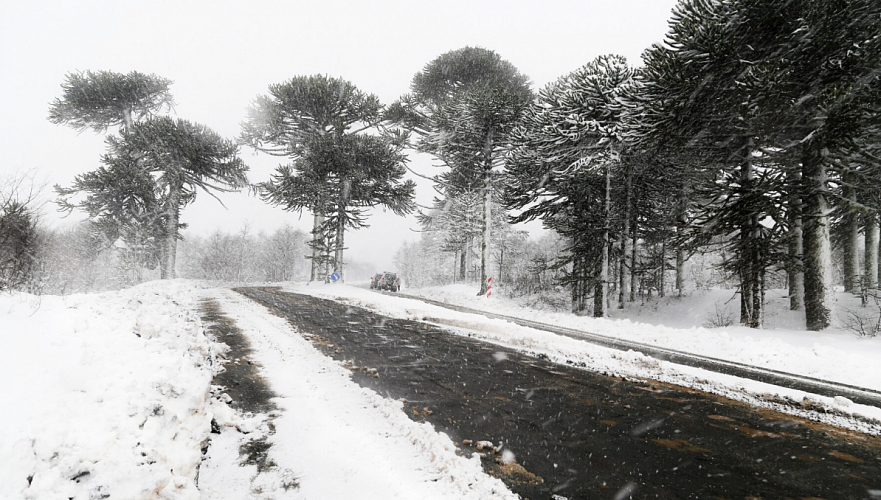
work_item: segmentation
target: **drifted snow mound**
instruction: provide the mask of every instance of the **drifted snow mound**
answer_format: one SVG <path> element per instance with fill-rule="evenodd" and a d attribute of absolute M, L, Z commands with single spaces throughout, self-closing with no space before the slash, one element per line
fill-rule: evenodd
<path fill-rule="evenodd" d="M 145 499 L 194 499 L 200 497 L 195 485 L 202 447 L 211 429 L 206 401 L 213 373 L 214 347 L 205 336 L 193 302 L 195 295 L 191 282 L 150 282 L 124 291 L 58 297 L 54 296 L 0 295 L 0 396 L 3 408 L 0 414 L 0 498 L 21 499 L 71 498 L 79 500 L 106 498 Z"/>

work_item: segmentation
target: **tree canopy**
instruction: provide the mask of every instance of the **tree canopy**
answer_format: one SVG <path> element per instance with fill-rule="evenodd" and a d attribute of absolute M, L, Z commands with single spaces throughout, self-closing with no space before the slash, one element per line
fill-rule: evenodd
<path fill-rule="evenodd" d="M 170 110 L 175 105 L 169 90 L 172 81 L 155 75 L 148 75 L 134 71 L 124 74 L 108 71 L 86 71 L 79 73 L 69 73 L 62 85 L 62 97 L 54 100 L 50 105 L 49 121 L 56 124 L 67 125 L 79 131 L 91 128 L 97 132 L 104 132 L 112 126 L 130 127 L 133 122 L 150 117 L 164 108 Z"/>

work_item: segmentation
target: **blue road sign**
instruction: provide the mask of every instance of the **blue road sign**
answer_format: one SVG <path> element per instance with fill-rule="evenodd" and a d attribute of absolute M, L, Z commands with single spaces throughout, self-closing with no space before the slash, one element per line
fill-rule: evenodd
<path fill-rule="evenodd" d="M 340 274 L 336 272 L 333 272 L 330 277 L 331 277 L 331 280 L 335 282 L 339 280 L 340 278 Z"/>

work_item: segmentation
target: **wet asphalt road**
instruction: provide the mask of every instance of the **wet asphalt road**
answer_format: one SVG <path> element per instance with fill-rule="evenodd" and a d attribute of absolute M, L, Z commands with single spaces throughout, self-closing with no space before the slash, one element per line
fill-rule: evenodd
<path fill-rule="evenodd" d="M 519 325 L 547 331 L 610 348 L 624 351 L 633 350 L 654 358 L 675 363 L 762 382 L 777 386 L 829 397 L 844 396 L 859 404 L 873 406 L 881 406 L 881 391 L 767 369 L 734 362 L 622 339 L 618 339 L 583 331 L 541 323 L 524 319 L 454 305 L 421 297 L 402 294 L 395 295 L 405 297 L 457 311 L 505 320 Z M 392 292 L 378 292 L 388 294 Z"/>
<path fill-rule="evenodd" d="M 466 455 L 477 452 L 473 444 L 483 439 L 514 453 L 515 464 L 500 464 L 491 450 L 483 460 L 485 471 L 502 479 L 514 491 L 529 499 L 550 499 L 554 495 L 569 499 L 679 498 L 846 499 L 881 498 L 881 438 L 843 430 L 686 389 L 655 383 L 630 382 L 529 357 L 505 348 L 458 336 L 424 323 L 387 318 L 357 307 L 268 288 L 236 289 L 285 318 L 327 355 L 341 361 L 352 360 L 354 381 L 392 399 L 406 399 L 405 408 L 414 420 L 427 421 L 450 436 Z"/>

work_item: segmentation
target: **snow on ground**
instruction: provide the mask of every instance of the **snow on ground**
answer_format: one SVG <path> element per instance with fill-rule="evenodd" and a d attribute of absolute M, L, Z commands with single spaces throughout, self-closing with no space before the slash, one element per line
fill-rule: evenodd
<path fill-rule="evenodd" d="M 622 352 L 547 332 L 524 327 L 502 320 L 458 312 L 390 294 L 378 294 L 361 287 L 342 285 L 299 286 L 290 284 L 285 290 L 339 300 L 395 317 L 428 321 L 442 325 L 454 332 L 516 349 L 528 354 L 545 356 L 554 361 L 621 376 L 651 379 L 683 385 L 818 420 L 875 434 L 881 433 L 881 408 L 856 404 L 843 397 L 830 398 L 654 359 L 632 351 Z M 844 332 L 809 332 L 790 330 L 755 330 L 739 327 L 712 329 L 702 327 L 674 328 L 622 319 L 598 319 L 532 309 L 495 294 L 490 298 L 476 297 L 474 287 L 450 286 L 439 288 L 403 291 L 459 305 L 602 334 L 772 369 L 881 390 L 881 368 L 876 361 L 881 355 L 881 338 L 861 339 Z M 781 397 L 805 403 L 805 407 L 819 408 L 820 412 L 778 404 Z M 701 310 L 699 317 L 703 321 L 705 310 L 684 298 L 681 309 L 696 308 Z M 680 319 L 685 313 L 681 310 L 670 314 Z M 665 315 L 652 309 L 656 321 Z M 855 420 L 837 415 L 854 415 L 862 418 Z"/>
<path fill-rule="evenodd" d="M 279 397 L 274 400 L 282 409 L 273 422 L 275 432 L 267 437 L 273 444 L 268 455 L 288 477 L 295 475 L 298 486 L 285 492 L 286 498 L 391 499 L 465 499 L 516 498 L 501 481 L 483 473 L 478 455 L 468 459 L 457 455 L 455 445 L 446 434 L 436 432 L 431 424 L 414 422 L 407 417 L 401 402 L 387 399 L 368 389 L 362 388 L 351 380 L 351 372 L 316 349 L 283 319 L 272 315 L 263 307 L 230 290 L 211 291 L 224 311 L 248 337 L 257 354 L 252 357 L 262 366 L 261 371 Z M 230 492 L 243 491 L 252 480 L 251 498 L 268 498 L 281 494 L 280 481 L 270 475 L 254 478 L 257 468 L 230 470 L 222 464 L 216 470 L 212 459 L 203 466 L 200 484 L 207 499 L 241 498 Z M 213 443 L 208 455 L 215 453 Z"/>
<path fill-rule="evenodd" d="M 192 281 L 150 282 L 124 291 L 66 296 L 0 295 L 0 443 L 0 499 L 68 498 L 184 499 L 268 498 L 513 498 L 501 482 L 483 473 L 478 459 L 459 457 L 451 440 L 428 424 L 413 423 L 403 411 L 402 406 L 352 382 L 346 369 L 323 355 L 281 319 L 231 291 Z M 631 311 L 632 319 L 594 319 L 532 309 L 496 294 L 490 299 L 475 297 L 473 287 L 447 287 L 429 290 L 408 290 L 439 300 L 666 347 L 876 389 L 881 388 L 881 339 L 859 339 L 844 331 L 806 332 L 796 329 L 797 317 L 780 307 L 769 308 L 769 329 L 758 331 L 737 327 L 709 329 L 698 326 L 726 292 L 646 304 Z M 567 364 L 628 377 L 653 379 L 690 386 L 772 408 L 781 396 L 809 403 L 822 412 L 781 407 L 785 411 L 876 434 L 881 433 L 881 410 L 837 398 L 826 398 L 678 365 L 480 316 L 456 312 L 415 300 L 346 285 L 288 286 L 287 290 L 340 300 L 396 317 L 434 322 L 452 331 Z M 255 359 L 278 396 L 271 432 L 267 416 L 239 415 L 219 400 L 211 382 L 222 347 L 205 336 L 197 311 L 199 298 L 213 297 L 252 341 Z M 254 466 L 242 465 L 238 447 L 249 440 L 266 438 L 273 471 L 260 473 Z M 221 435 L 210 434 L 212 418 L 222 429 Z M 205 462 L 200 449 L 211 440 Z M 846 418 L 847 414 L 863 416 L 862 421 Z M 771 293 L 770 303 L 783 301 Z"/>
<path fill-rule="evenodd" d="M 159 498 L 191 499 L 199 497 L 193 481 L 201 458 L 200 447 L 211 429 L 206 400 L 212 374 L 212 345 L 204 336 L 192 306 L 193 286 L 184 282 L 144 284 L 125 291 L 62 297 L 1 294 L 0 301 L 0 400 L 0 499 L 72 498 L 77 500 L 110 497 L 133 499 Z"/>
<path fill-rule="evenodd" d="M 877 390 L 881 389 L 881 337 L 861 338 L 838 327 L 819 332 L 805 331 L 803 313 L 788 310 L 788 301 L 783 290 L 771 290 L 766 294 L 767 308 L 765 329 L 759 330 L 738 326 L 707 328 L 703 326 L 714 315 L 717 306 L 723 311 L 727 310 L 736 322 L 739 318 L 739 297 L 731 290 L 696 291 L 683 298 L 669 297 L 636 303 L 624 310 L 612 309 L 609 320 L 579 316 L 567 312 L 539 311 L 529 307 L 520 300 L 510 299 L 495 292 L 490 298 L 478 297 L 474 286 L 452 285 L 443 287 L 404 290 L 402 292 L 452 304 L 638 342 L 735 362 Z M 838 296 L 838 311 L 843 315 L 847 309 L 859 310 L 859 299 L 840 292 Z"/>
<path fill-rule="evenodd" d="M 395 498 L 457 499 L 464 498 L 515 498 L 499 480 L 484 474 L 478 458 L 459 457 L 451 440 L 430 425 L 411 422 L 398 403 L 352 383 L 347 370 L 323 355 L 284 321 L 227 289 L 210 289 L 203 283 L 178 280 L 143 284 L 124 291 L 61 297 L 0 294 L 0 430 L 0 499 L 72 498 L 78 500 L 105 498 L 143 499 L 336 498 L 380 499 Z M 263 373 L 279 396 L 271 434 L 266 415 L 240 415 L 215 397 L 221 395 L 211 381 L 224 346 L 210 341 L 204 334 L 197 310 L 201 297 L 214 297 L 250 338 Z M 272 441 L 268 459 L 277 465 L 261 475 L 253 465 L 243 465 L 238 447 L 254 438 Z M 210 434 L 212 418 L 222 434 Z M 211 441 L 204 463 L 201 449 Z"/>

